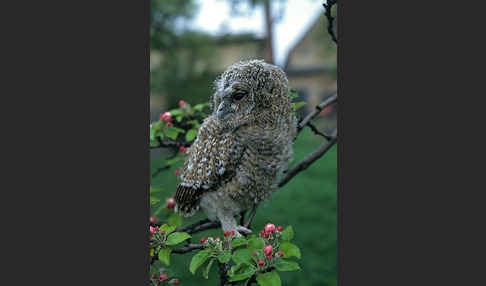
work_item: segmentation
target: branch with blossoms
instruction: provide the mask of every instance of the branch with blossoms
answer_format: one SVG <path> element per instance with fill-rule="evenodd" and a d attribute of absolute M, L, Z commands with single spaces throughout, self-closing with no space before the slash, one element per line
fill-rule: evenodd
<path fill-rule="evenodd" d="M 152 193 L 157 194 L 160 190 L 151 188 L 151 203 L 162 204 L 150 218 L 150 230 L 152 265 L 157 261 L 161 261 L 165 266 L 170 266 L 170 254 L 183 254 L 198 251 L 191 262 L 190 271 L 194 272 L 200 265 L 205 264 L 203 275 L 206 279 L 210 269 L 214 263 L 218 264 L 221 285 L 233 285 L 244 279 L 248 286 L 252 283 L 265 284 L 265 280 L 280 282 L 278 271 L 291 271 L 300 269 L 295 262 L 284 261 L 285 255 L 300 257 L 300 252 L 297 246 L 293 245 L 288 241 L 278 242 L 283 232 L 283 237 L 293 237 L 293 231 L 291 227 L 285 231 L 280 227 L 275 228 L 274 224 L 269 224 L 260 232 L 259 236 L 245 234 L 241 237 L 234 237 L 233 233 L 223 232 L 224 238 L 202 238 L 199 243 L 191 243 L 191 235 L 204 231 L 221 227 L 220 222 L 204 219 L 186 226 L 179 225 L 181 218 L 173 212 L 175 205 L 173 197 L 167 198 L 164 205 L 157 197 L 152 200 Z M 193 107 L 188 103 L 181 101 L 178 109 L 163 113 L 160 117 L 160 121 L 151 125 L 151 147 L 156 148 L 166 147 L 173 150 L 173 155 L 167 158 L 165 165 L 158 168 L 152 176 L 156 176 L 160 173 L 183 161 L 188 147 L 192 144 L 197 135 L 197 130 L 207 114 L 205 110 L 208 105 L 197 105 Z M 333 130 L 329 135 L 318 130 L 311 122 L 315 119 L 326 109 L 337 102 L 339 96 L 335 93 L 316 106 L 305 118 L 299 119 L 297 136 L 307 126 L 317 135 L 323 137 L 326 141 L 302 160 L 284 171 L 284 175 L 278 184 L 279 189 L 325 154 L 337 141 L 337 129 Z M 257 210 L 258 205 L 254 205 L 247 213 L 241 213 L 240 225 L 250 229 Z M 154 286 L 167 281 L 173 284 L 179 283 L 179 280 L 163 280 L 165 273 L 154 273 L 151 281 Z M 240 256 L 248 253 L 237 247 L 244 245 L 249 249 L 258 250 L 252 252 L 252 260 Z M 167 224 L 159 222 L 159 215 L 161 209 L 168 213 Z M 294 102 L 294 110 L 301 107 L 306 103 Z M 180 173 L 180 167 L 173 172 L 177 177 Z M 292 97 L 296 98 L 297 94 L 293 92 Z M 180 237 L 175 242 L 173 237 Z"/>

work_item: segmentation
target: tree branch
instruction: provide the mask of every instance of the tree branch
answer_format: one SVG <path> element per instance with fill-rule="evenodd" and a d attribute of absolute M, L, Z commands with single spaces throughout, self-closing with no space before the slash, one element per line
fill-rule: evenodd
<path fill-rule="evenodd" d="M 313 119 L 326 107 L 336 102 L 337 102 L 338 97 L 337 96 L 337 92 L 326 98 L 323 102 L 316 106 L 314 111 L 310 112 L 307 116 L 300 121 L 297 128 L 298 132 L 300 132 L 304 126 L 305 126 Z"/>
<path fill-rule="evenodd" d="M 245 222 L 244 227 L 249 228 L 250 228 L 252 222 L 254 217 L 255 217 L 257 208 L 258 206 L 258 204 L 254 204 L 250 212 L 250 214 L 248 218 L 246 224 Z"/>
<path fill-rule="evenodd" d="M 182 231 L 191 234 L 210 229 L 219 228 L 221 225 L 219 221 L 211 221 L 208 219 L 203 219 L 189 226 L 178 228 L 174 231 Z"/>
<path fill-rule="evenodd" d="M 182 254 L 193 251 L 194 250 L 200 250 L 205 248 L 205 246 L 201 244 L 189 244 L 184 247 L 180 248 L 176 248 L 172 249 L 172 253 Z"/>
<path fill-rule="evenodd" d="M 153 177 L 157 176 L 160 172 L 165 170 L 170 169 L 171 166 L 169 165 L 165 165 L 167 166 L 163 166 L 157 169 L 152 175 L 152 177 Z"/>
<path fill-rule="evenodd" d="M 177 150 L 178 150 L 178 148 L 182 146 L 186 147 L 190 147 L 192 143 L 193 142 L 188 142 L 176 141 L 168 139 L 162 141 L 160 137 L 157 137 L 159 144 L 158 146 L 150 146 L 150 149 L 169 148 L 173 148 Z"/>
<path fill-rule="evenodd" d="M 332 7 L 334 5 L 337 3 L 337 0 L 327 0 L 326 3 L 323 3 L 323 7 L 325 8 L 325 15 L 328 21 L 328 32 L 331 36 L 332 40 L 336 43 L 336 46 L 338 44 L 336 36 L 334 32 L 333 26 L 333 22 L 334 18 L 331 13 Z"/>
<path fill-rule="evenodd" d="M 228 279 L 227 272 L 229 269 L 229 264 L 228 262 L 224 263 L 220 263 L 218 260 L 219 269 L 220 281 L 220 286 L 224 286 L 228 283 Z"/>
<path fill-rule="evenodd" d="M 296 175 L 307 168 L 315 161 L 324 155 L 337 141 L 337 137 L 333 137 L 331 140 L 320 145 L 318 149 L 313 152 L 297 164 L 292 167 L 286 171 L 284 178 L 279 182 L 278 187 L 282 187 L 292 179 Z M 336 133 L 336 129 L 335 131 L 334 133 Z"/>
<path fill-rule="evenodd" d="M 309 122 L 305 125 L 308 126 L 309 126 L 312 131 L 317 135 L 324 137 L 324 138 L 329 141 L 333 138 L 329 135 L 325 134 L 325 133 L 318 130 L 316 126 L 315 126 L 310 122 Z"/>

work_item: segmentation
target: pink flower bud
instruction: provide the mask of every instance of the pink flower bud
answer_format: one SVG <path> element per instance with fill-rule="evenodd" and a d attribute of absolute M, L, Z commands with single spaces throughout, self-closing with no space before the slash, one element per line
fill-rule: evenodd
<path fill-rule="evenodd" d="M 283 257 L 283 252 L 282 251 L 278 251 L 277 254 L 278 257 Z"/>
<path fill-rule="evenodd" d="M 178 106 L 179 104 L 179 108 L 181 108 L 186 105 L 186 102 L 184 100 L 180 100 Z"/>
<path fill-rule="evenodd" d="M 164 235 L 165 234 L 165 230 L 160 230 L 161 235 Z"/>
<path fill-rule="evenodd" d="M 157 277 L 158 276 L 154 273 L 152 276 L 153 279 L 156 279 Z"/>
<path fill-rule="evenodd" d="M 179 168 L 175 170 L 175 176 L 179 176 L 181 171 L 181 168 Z"/>
<path fill-rule="evenodd" d="M 163 273 L 164 274 L 160 274 L 160 279 L 163 281 L 167 280 L 168 278 L 167 274 Z"/>
<path fill-rule="evenodd" d="M 150 223 L 156 223 L 157 221 L 157 217 L 155 216 L 151 216 L 149 219 Z"/>
<path fill-rule="evenodd" d="M 257 252 L 253 252 L 252 255 L 254 256 L 258 256 L 258 253 Z"/>
<path fill-rule="evenodd" d="M 265 232 L 272 233 L 276 232 L 275 231 L 275 225 L 273 224 L 268 223 L 270 224 L 265 225 Z"/>
<path fill-rule="evenodd" d="M 271 257 L 273 256 L 269 255 L 265 257 L 268 259 L 266 260 L 271 260 L 273 258 Z"/>
<path fill-rule="evenodd" d="M 219 239 L 221 238 L 217 237 L 216 236 L 215 241 L 219 242 L 221 240 Z"/>
<path fill-rule="evenodd" d="M 283 227 L 281 226 L 277 226 L 277 229 L 280 233 L 283 229 Z"/>
<path fill-rule="evenodd" d="M 166 126 L 167 125 L 169 127 L 173 125 L 172 122 L 167 122 Z"/>
<path fill-rule="evenodd" d="M 161 281 L 157 279 L 155 282 L 157 285 L 160 284 Z"/>
<path fill-rule="evenodd" d="M 161 115 L 160 116 L 160 120 L 163 121 L 170 122 L 172 119 L 172 115 L 168 112 L 166 112 Z"/>
<path fill-rule="evenodd" d="M 150 232 L 151 233 L 153 234 L 155 232 L 155 228 L 151 226 L 149 226 Z"/>
<path fill-rule="evenodd" d="M 179 279 L 174 279 L 173 278 L 172 283 L 177 285 L 178 283 L 179 285 Z"/>
<path fill-rule="evenodd" d="M 262 260 L 258 260 L 258 264 L 259 266 L 263 266 L 264 265 L 264 261 Z"/>
<path fill-rule="evenodd" d="M 264 236 L 265 232 L 263 229 L 261 232 L 260 230 L 260 236 Z"/>
<path fill-rule="evenodd" d="M 179 151 L 185 153 L 187 150 L 184 146 L 180 146 Z"/>
<path fill-rule="evenodd" d="M 203 237 L 204 238 L 201 238 L 200 242 L 201 244 L 205 243 L 207 239 Z"/>
<path fill-rule="evenodd" d="M 171 209 L 175 207 L 175 200 L 173 198 L 169 198 L 166 200 L 166 204 L 165 207 L 169 209 Z"/>
<path fill-rule="evenodd" d="M 227 236 L 231 235 L 231 232 L 229 231 L 224 231 L 223 235 L 225 236 L 223 237 L 229 237 Z"/>
<path fill-rule="evenodd" d="M 266 232 L 264 232 L 264 237 L 267 238 L 269 237 L 270 233 Z"/>
<path fill-rule="evenodd" d="M 232 229 L 231 233 L 234 237 L 235 235 L 235 231 L 233 230 Z"/>
<path fill-rule="evenodd" d="M 271 255 L 273 250 L 273 247 L 271 245 L 267 245 L 266 247 L 265 245 L 264 252 L 266 255 Z"/>

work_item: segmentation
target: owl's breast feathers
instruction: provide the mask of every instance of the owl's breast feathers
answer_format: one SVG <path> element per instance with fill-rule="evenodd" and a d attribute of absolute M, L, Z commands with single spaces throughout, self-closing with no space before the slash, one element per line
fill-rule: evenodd
<path fill-rule="evenodd" d="M 180 176 L 180 182 L 176 189 L 175 198 L 177 211 L 185 215 L 193 215 L 199 208 L 199 201 L 201 197 L 205 192 L 216 189 L 223 182 L 230 179 L 234 176 L 236 166 L 237 166 L 243 152 L 244 147 L 236 142 L 234 134 L 222 132 L 214 116 L 210 116 L 204 121 L 199 130 L 197 138 L 193 144 L 189 149 L 187 158 Z"/>

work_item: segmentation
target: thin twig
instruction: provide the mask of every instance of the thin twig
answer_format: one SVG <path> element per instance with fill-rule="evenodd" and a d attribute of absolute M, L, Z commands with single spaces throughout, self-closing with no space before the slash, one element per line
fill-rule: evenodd
<path fill-rule="evenodd" d="M 191 234 L 206 230 L 211 229 L 219 228 L 221 225 L 222 224 L 218 221 L 209 221 L 211 222 L 204 223 L 200 225 L 186 231 L 187 233 Z"/>
<path fill-rule="evenodd" d="M 250 228 L 252 222 L 254 217 L 255 217 L 257 208 L 258 206 L 258 204 L 254 204 L 250 212 L 250 214 L 248 218 L 246 224 L 245 222 L 244 227 L 249 228 Z"/>
<path fill-rule="evenodd" d="M 175 232 L 188 232 L 192 230 L 197 227 L 210 222 L 210 220 L 208 219 L 203 219 L 199 221 L 187 226 L 176 228 Z"/>
<path fill-rule="evenodd" d="M 160 172 L 165 170 L 170 169 L 171 166 L 170 165 L 166 165 L 166 166 L 161 167 L 156 170 L 152 175 L 152 177 L 153 177 L 157 176 Z"/>
<path fill-rule="evenodd" d="M 172 249 L 171 253 L 183 254 L 186 253 L 190 252 L 194 250 L 198 250 L 206 248 L 205 247 L 205 246 L 201 244 L 189 244 L 184 247 L 180 248 L 176 248 Z"/>
<path fill-rule="evenodd" d="M 323 137 L 327 140 L 331 140 L 331 136 L 328 135 L 323 132 L 319 131 L 316 126 L 315 126 L 310 122 L 309 122 L 305 125 L 311 128 L 310 129 L 314 132 L 314 133 Z"/>
<path fill-rule="evenodd" d="M 292 179 L 296 175 L 307 168 L 315 161 L 324 155 L 337 141 L 337 137 L 333 137 L 331 140 L 320 145 L 318 149 L 317 149 L 297 164 L 287 170 L 285 177 L 279 182 L 278 187 L 282 187 Z"/>
<path fill-rule="evenodd" d="M 228 281 L 228 277 L 227 272 L 229 269 L 229 264 L 228 262 L 224 263 L 220 263 L 218 260 L 219 269 L 220 281 L 220 286 L 222 286 L 226 285 Z"/>
<path fill-rule="evenodd" d="M 298 123 L 298 132 L 300 132 L 305 125 L 313 119 L 327 106 L 332 104 L 337 101 L 338 97 L 337 98 L 337 93 L 334 93 L 325 99 L 325 100 L 315 107 L 315 110 L 311 112 L 304 118 Z"/>
<path fill-rule="evenodd" d="M 337 3 L 337 0 L 326 0 L 327 3 L 323 3 L 323 7 L 325 8 L 325 15 L 328 21 L 328 32 L 331 36 L 332 40 L 336 43 L 336 46 L 338 44 L 336 36 L 334 32 L 333 26 L 333 22 L 334 18 L 331 13 L 332 7 L 334 5 Z"/>
<path fill-rule="evenodd" d="M 182 146 L 186 147 L 190 147 L 192 143 L 193 142 L 186 142 L 170 140 L 169 139 L 161 140 L 160 137 L 157 137 L 157 140 L 159 144 L 158 146 L 150 146 L 150 149 L 167 148 L 177 148 L 177 149 Z"/>

